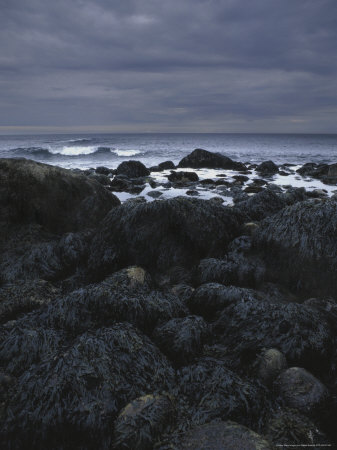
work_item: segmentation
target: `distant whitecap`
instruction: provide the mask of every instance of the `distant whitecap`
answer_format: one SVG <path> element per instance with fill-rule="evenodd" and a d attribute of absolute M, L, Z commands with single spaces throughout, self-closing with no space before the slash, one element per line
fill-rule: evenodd
<path fill-rule="evenodd" d="M 118 156 L 134 156 L 141 153 L 139 150 L 124 150 L 116 149 L 112 151 Z"/>

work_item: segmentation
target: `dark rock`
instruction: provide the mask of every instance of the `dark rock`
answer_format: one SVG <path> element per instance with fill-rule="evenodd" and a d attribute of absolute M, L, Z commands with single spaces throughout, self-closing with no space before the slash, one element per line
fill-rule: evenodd
<path fill-rule="evenodd" d="M 252 383 L 239 377 L 237 374 L 225 367 L 223 361 L 212 358 L 201 358 L 197 363 L 184 367 L 178 372 L 180 389 L 178 396 L 186 401 L 191 418 L 191 422 L 206 423 L 219 418 L 237 420 L 246 425 L 251 426 L 256 426 L 259 421 L 263 418 L 262 406 L 265 401 L 265 390 L 256 382 Z"/>
<path fill-rule="evenodd" d="M 311 200 L 297 203 L 284 209 L 273 217 L 265 220 L 253 236 L 254 247 L 258 249 L 263 253 L 272 277 L 287 285 L 292 289 L 300 291 L 302 295 L 335 295 L 337 287 L 336 273 L 337 267 L 337 242 L 334 238 L 337 225 L 337 201 L 328 199 L 323 201 L 317 200 Z"/>
<path fill-rule="evenodd" d="M 247 235 L 243 235 L 236 238 L 229 244 L 228 249 L 229 252 L 239 252 L 248 253 L 251 248 L 252 244 L 252 240 L 251 236 Z"/>
<path fill-rule="evenodd" d="M 129 203 L 127 204 L 132 205 L 143 203 L 145 203 L 148 201 L 142 196 L 139 197 L 129 198 L 126 200 L 125 199 L 125 203 Z"/>
<path fill-rule="evenodd" d="M 147 192 L 147 195 L 155 199 L 158 198 L 163 195 L 163 192 L 154 190 L 152 191 Z"/>
<path fill-rule="evenodd" d="M 268 450 L 272 450 L 273 446 L 266 439 L 249 429 L 237 423 L 228 421 L 230 422 L 216 422 L 196 427 L 189 431 L 181 437 L 181 445 L 178 449 L 185 450 L 189 449 L 198 450 Z"/>
<path fill-rule="evenodd" d="M 305 189 L 304 187 L 300 188 L 290 187 L 288 187 L 286 191 L 282 196 L 282 197 L 288 205 L 291 205 L 297 202 L 307 200 L 308 198 L 308 193 Z"/>
<path fill-rule="evenodd" d="M 226 285 L 231 285 L 247 287 L 255 287 L 261 283 L 264 280 L 266 269 L 262 261 L 257 258 L 248 258 L 241 254 L 236 253 L 232 253 L 221 259 L 209 258 L 201 260 L 196 270 L 196 283 L 200 284 L 212 282 L 218 283 Z"/>
<path fill-rule="evenodd" d="M 230 182 L 229 182 L 222 178 L 221 178 L 215 181 L 215 183 L 216 186 L 228 186 L 226 187 L 230 186 Z"/>
<path fill-rule="evenodd" d="M 2 433 L 6 448 L 25 448 L 28 441 L 30 447 L 35 449 L 58 448 L 69 448 L 69 442 L 72 448 L 98 448 L 104 450 L 111 448 L 112 440 L 112 421 L 117 414 L 127 403 L 149 391 L 153 393 L 171 388 L 174 381 L 174 372 L 166 360 L 148 338 L 133 329 L 131 325 L 125 323 L 85 333 L 74 341 L 69 347 L 55 356 L 48 357 L 21 376 L 7 406 L 7 416 Z"/>
<path fill-rule="evenodd" d="M 251 299 L 258 299 L 261 297 L 258 292 L 251 289 L 242 288 L 231 286 L 227 286 L 217 283 L 207 283 L 201 285 L 196 289 L 191 297 L 187 302 L 188 306 L 192 313 L 201 315 L 207 320 L 212 320 L 217 314 L 217 313 L 233 303 L 250 300 Z"/>
<path fill-rule="evenodd" d="M 280 170 L 282 171 L 277 172 L 279 173 L 279 175 L 283 176 L 287 176 L 291 175 L 287 172 Z"/>
<path fill-rule="evenodd" d="M 269 160 L 270 161 L 265 161 L 258 165 L 256 169 L 256 171 L 260 173 L 265 176 L 269 176 L 274 174 L 278 172 L 279 170 L 277 166 L 273 161 Z"/>
<path fill-rule="evenodd" d="M 287 368 L 287 362 L 285 356 L 278 350 L 273 348 L 263 351 L 259 358 L 258 376 L 265 384 L 270 385 L 274 381 L 281 372 Z"/>
<path fill-rule="evenodd" d="M 91 232 L 71 233 L 65 234 L 61 239 L 57 236 L 44 232 L 39 226 L 27 226 L 15 227 L 9 230 L 8 235 L 3 234 L 2 253 L 0 257 L 0 271 L 3 282 L 13 283 L 19 280 L 24 280 L 41 279 L 53 281 L 57 281 L 65 278 L 75 273 L 80 267 L 85 265 L 87 257 L 87 252 L 91 236 Z"/>
<path fill-rule="evenodd" d="M 208 337 L 208 326 L 202 317 L 196 316 L 187 316 L 189 317 L 173 319 L 155 329 L 153 335 L 153 340 L 164 354 L 177 366 L 185 365 L 193 360 L 197 355 L 201 353 L 203 345 Z"/>
<path fill-rule="evenodd" d="M 124 192 L 129 190 L 132 185 L 132 183 L 127 179 L 123 177 L 117 176 L 116 175 L 110 183 L 110 190 L 117 192 Z"/>
<path fill-rule="evenodd" d="M 1 336 L 0 345 L 0 356 L 3 368 L 5 369 L 6 373 L 17 377 L 23 375 L 37 364 L 42 363 L 45 359 L 56 357 L 61 348 L 65 345 L 66 339 L 65 332 L 27 323 L 23 320 L 14 322 L 12 327 Z"/>
<path fill-rule="evenodd" d="M 249 180 L 249 177 L 248 177 L 244 175 L 234 175 L 233 178 L 234 179 L 237 181 L 243 182 L 243 183 Z"/>
<path fill-rule="evenodd" d="M 192 153 L 185 157 L 179 162 L 178 167 L 183 168 L 189 167 L 192 168 L 220 168 L 230 170 L 245 170 L 246 168 L 242 163 L 234 161 L 224 155 L 218 153 L 214 153 L 201 149 L 195 149 Z"/>
<path fill-rule="evenodd" d="M 315 377 L 304 369 L 296 367 L 292 367 L 281 373 L 275 382 L 275 386 L 276 386 L 280 395 L 287 406 L 293 408 L 300 410 L 301 412 L 312 413 L 316 409 L 322 406 L 326 401 L 329 394 L 327 388 Z"/>
<path fill-rule="evenodd" d="M 218 197 L 213 197 L 209 199 L 209 202 L 214 202 L 216 204 L 222 204 L 224 203 L 224 199 L 222 197 L 216 196 Z"/>
<path fill-rule="evenodd" d="M 258 223 L 254 222 L 248 222 L 243 225 L 243 229 L 242 229 L 244 233 L 250 236 L 252 236 L 255 231 L 258 227 L 259 226 Z"/>
<path fill-rule="evenodd" d="M 149 183 L 150 187 L 153 189 L 154 189 L 158 186 L 158 182 L 157 184 L 154 180 L 150 180 Z"/>
<path fill-rule="evenodd" d="M 199 191 L 195 190 L 187 190 L 186 193 L 186 195 L 193 196 L 198 196 L 200 195 Z"/>
<path fill-rule="evenodd" d="M 91 328 L 107 325 L 117 321 L 127 321 L 145 332 L 151 332 L 158 323 L 170 320 L 175 317 L 187 315 L 187 310 L 180 299 L 171 294 L 152 290 L 149 276 L 141 267 L 131 267 L 115 273 L 100 283 L 89 285 L 59 299 L 49 305 L 44 315 L 46 323 L 54 328 L 65 329 L 73 334 L 77 334 Z"/>
<path fill-rule="evenodd" d="M 269 183 L 265 180 L 257 178 L 256 178 L 252 180 L 252 183 L 255 185 L 260 186 L 264 186 L 268 184 Z"/>
<path fill-rule="evenodd" d="M 100 167 L 97 167 L 95 171 L 96 171 L 97 174 L 100 174 L 108 176 L 109 175 L 112 173 L 112 170 L 108 168 L 103 166 L 98 166 Z"/>
<path fill-rule="evenodd" d="M 92 244 L 89 264 L 90 270 L 96 277 L 101 277 L 123 266 L 134 264 L 158 271 L 164 271 L 173 266 L 189 266 L 202 256 L 224 253 L 229 242 L 238 235 L 240 226 L 243 221 L 242 214 L 231 209 L 202 200 L 183 197 L 178 197 L 173 199 L 130 206 L 126 204 L 121 206 L 117 215 L 111 212 L 103 222 L 94 239 Z"/>
<path fill-rule="evenodd" d="M 157 166 L 152 166 L 147 169 L 151 172 L 161 172 L 163 169 L 161 167 Z"/>
<path fill-rule="evenodd" d="M 267 427 L 266 437 L 275 445 L 289 446 L 308 447 L 318 450 L 323 447 L 328 447 L 333 448 L 331 443 L 321 430 L 318 429 L 316 424 L 312 422 L 306 417 L 301 414 L 297 411 L 292 409 L 283 409 L 274 414 Z"/>
<path fill-rule="evenodd" d="M 214 185 L 215 183 L 216 182 L 212 179 L 204 179 L 200 181 L 200 184 L 205 185 Z"/>
<path fill-rule="evenodd" d="M 325 373 L 331 357 L 333 337 L 333 332 L 324 314 L 312 308 L 297 303 L 289 304 L 272 303 L 265 301 L 248 300 L 244 302 L 238 302 L 228 307 L 224 310 L 214 326 L 213 332 L 219 337 L 218 342 L 228 347 L 232 355 L 236 355 L 243 365 L 253 362 L 258 354 L 265 348 L 276 348 L 284 354 L 289 363 L 307 368 L 315 373 Z"/>
<path fill-rule="evenodd" d="M 58 289 L 48 282 L 43 280 L 39 280 L 37 281 L 18 281 L 14 283 L 6 285 L 0 289 L 0 324 L 17 318 L 21 315 L 48 304 L 51 300 L 55 299 L 60 293 Z"/>
<path fill-rule="evenodd" d="M 167 161 L 163 162 L 158 164 L 158 165 L 162 170 L 166 170 L 175 169 L 175 164 L 171 161 Z"/>
<path fill-rule="evenodd" d="M 36 223 L 53 232 L 59 233 L 78 230 L 97 225 L 111 208 L 120 204 L 119 200 L 107 191 L 98 183 L 85 176 L 75 174 L 68 170 L 23 159 L 0 159 L 0 206 L 2 213 L 2 220 L 9 224 Z"/>
<path fill-rule="evenodd" d="M 174 285 L 171 290 L 172 293 L 180 298 L 183 302 L 185 304 L 189 301 L 194 292 L 194 288 L 187 284 L 182 283 L 180 284 Z"/>
<path fill-rule="evenodd" d="M 168 180 L 172 182 L 181 182 L 179 183 L 195 182 L 199 180 L 199 179 L 198 175 L 194 172 L 186 172 L 178 171 L 180 172 L 171 171 L 171 173 L 168 177 Z"/>
<path fill-rule="evenodd" d="M 125 161 L 123 162 L 117 167 L 116 172 L 117 175 L 123 174 L 130 178 L 134 178 L 147 176 L 150 175 L 150 171 L 139 161 L 129 160 L 130 161 Z"/>
<path fill-rule="evenodd" d="M 244 192 L 249 193 L 258 193 L 264 190 L 264 188 L 263 187 L 251 184 L 252 185 L 247 186 L 244 190 Z"/>
<path fill-rule="evenodd" d="M 115 422 L 114 427 L 114 440 L 112 448 L 117 450 L 120 449 L 131 449 L 146 450 L 153 447 L 155 443 L 168 426 L 173 422 L 174 414 L 174 407 L 172 401 L 168 396 L 160 395 L 152 395 L 150 394 L 136 399 L 127 405 L 121 412 Z"/>
<path fill-rule="evenodd" d="M 110 185 L 110 178 L 107 176 L 103 174 L 95 173 L 91 173 L 88 178 L 96 181 L 102 185 L 105 186 Z"/>
<path fill-rule="evenodd" d="M 278 195 L 269 189 L 264 189 L 263 191 L 253 196 L 246 200 L 240 202 L 236 207 L 240 210 L 244 211 L 249 217 L 252 220 L 261 220 L 266 217 L 272 215 L 276 213 L 288 205 L 285 200 L 282 196 Z"/>

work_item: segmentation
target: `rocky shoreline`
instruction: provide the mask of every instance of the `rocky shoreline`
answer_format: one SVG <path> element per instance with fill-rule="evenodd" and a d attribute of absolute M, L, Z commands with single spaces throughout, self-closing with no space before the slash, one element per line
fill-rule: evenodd
<path fill-rule="evenodd" d="M 278 167 L 270 160 L 256 166 L 233 161 L 225 156 L 198 149 L 180 161 L 177 167 L 169 160 L 149 169 L 138 161 L 126 161 L 114 169 L 103 167 L 87 170 L 68 170 L 23 159 L 0 159 L 0 440 L 1 448 L 10 450 L 33 449 L 271 449 L 284 445 L 309 445 L 313 448 L 336 448 L 337 436 L 334 422 L 337 412 L 337 306 L 335 301 L 337 289 L 337 165 L 312 164 L 296 167 L 286 164 Z M 292 186 L 288 180 L 297 178 L 311 188 Z M 311 187 L 312 178 L 322 184 Z"/>

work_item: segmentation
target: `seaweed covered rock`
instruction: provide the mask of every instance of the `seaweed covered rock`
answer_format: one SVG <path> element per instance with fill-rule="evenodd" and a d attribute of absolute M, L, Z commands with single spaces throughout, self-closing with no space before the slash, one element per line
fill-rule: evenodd
<path fill-rule="evenodd" d="M 129 160 L 130 161 L 125 161 L 120 164 L 117 168 L 116 171 L 116 175 L 125 175 L 129 178 L 137 178 L 146 176 L 150 175 L 150 171 L 144 166 L 144 164 L 139 161 Z"/>
<path fill-rule="evenodd" d="M 22 375 L 25 371 L 30 369 L 33 365 L 38 364 L 47 359 L 55 357 L 61 348 L 66 342 L 66 337 L 64 332 L 59 330 L 54 330 L 50 328 L 43 327 L 32 324 L 30 327 L 28 322 L 25 327 L 24 321 L 19 321 L 9 330 L 1 330 L 0 349 L 0 358 L 6 373 L 15 376 Z"/>
<path fill-rule="evenodd" d="M 197 182 L 199 179 L 198 175 L 194 172 L 185 172 L 181 171 L 177 172 L 175 171 L 171 171 L 171 173 L 168 177 L 168 180 L 172 182 L 186 183 L 191 182 Z"/>
<path fill-rule="evenodd" d="M 88 285 L 58 299 L 49 305 L 43 315 L 44 321 L 49 326 L 56 327 L 77 334 L 88 329 L 110 324 L 117 321 L 126 321 L 146 332 L 151 332 L 158 323 L 169 320 L 174 317 L 179 317 L 187 314 L 187 310 L 182 301 L 173 294 L 152 290 L 150 277 L 141 267 L 131 267 L 115 273 L 100 283 Z"/>
<path fill-rule="evenodd" d="M 177 197 L 169 200 L 133 205 L 124 204 L 120 208 L 112 210 L 105 219 L 93 239 L 89 263 L 90 271 L 98 278 L 114 271 L 121 267 L 134 264 L 159 271 L 164 271 L 173 266 L 189 266 L 202 257 L 223 254 L 229 242 L 240 233 L 240 227 L 244 220 L 243 214 L 230 208 L 212 204 L 206 201 L 192 198 Z"/>
<path fill-rule="evenodd" d="M 90 238 L 90 232 L 69 233 L 65 234 L 60 238 L 45 231 L 39 226 L 27 225 L 12 229 L 8 235 L 4 233 L 4 241 L 1 246 L 2 251 L 0 257 L 0 270 L 3 283 L 12 283 L 23 280 L 44 279 L 42 280 L 57 281 L 69 277 L 86 264 L 87 254 Z"/>
<path fill-rule="evenodd" d="M 37 281 L 18 281 L 14 283 L 8 284 L 0 288 L 0 324 L 7 322 L 7 321 L 15 319 L 19 316 L 47 304 L 59 295 L 59 290 L 50 283 L 43 280 L 39 280 Z"/>
<path fill-rule="evenodd" d="M 197 284 L 211 283 L 218 283 L 226 285 L 230 285 L 246 287 L 255 287 L 261 283 L 264 279 L 266 270 L 263 262 L 259 258 L 251 257 L 247 257 L 241 253 L 233 252 L 220 259 L 210 258 L 202 259 L 196 269 L 195 276 Z"/>
<path fill-rule="evenodd" d="M 246 301 L 250 299 L 257 299 L 261 298 L 261 294 L 251 289 L 243 288 L 232 286 L 227 286 L 217 283 L 205 283 L 198 287 L 188 301 L 187 304 L 192 313 L 201 315 L 207 320 L 212 320 L 217 313 L 233 303 L 241 301 Z"/>
<path fill-rule="evenodd" d="M 300 291 L 302 295 L 330 295 L 334 296 L 337 288 L 336 272 L 337 268 L 337 241 L 335 237 L 337 228 L 337 202 L 333 199 L 325 200 L 311 200 L 297 203 L 284 209 L 271 218 L 267 218 L 254 233 L 254 247 L 262 253 L 267 263 L 272 277 L 294 289 Z"/>
<path fill-rule="evenodd" d="M 118 450 L 126 449 L 145 450 L 152 448 L 155 442 L 165 430 L 174 420 L 174 408 L 172 400 L 168 396 L 162 395 L 149 395 L 138 398 L 127 405 L 121 412 L 117 418 L 114 425 L 114 440 L 112 448 Z"/>
<path fill-rule="evenodd" d="M 178 167 L 181 168 L 219 168 L 231 170 L 246 170 L 245 165 L 239 162 L 235 162 L 226 156 L 219 153 L 214 153 L 201 149 L 195 149 L 192 153 L 185 157 L 179 162 Z"/>
<path fill-rule="evenodd" d="M 279 171 L 278 167 L 273 161 L 269 160 L 263 162 L 256 167 L 256 171 L 260 173 L 260 174 L 264 176 L 268 176 L 273 175 Z"/>
<path fill-rule="evenodd" d="M 285 356 L 281 352 L 276 349 L 269 349 L 263 351 L 259 358 L 258 376 L 262 381 L 268 385 L 270 385 L 281 372 L 287 368 L 287 362 Z"/>
<path fill-rule="evenodd" d="M 282 352 L 291 364 L 302 366 L 316 373 L 324 373 L 329 365 L 333 344 L 333 332 L 324 314 L 315 309 L 296 303 L 289 304 L 273 303 L 262 301 L 247 300 L 249 301 L 234 304 L 225 309 L 215 324 L 213 330 L 223 345 L 227 346 L 230 352 L 236 356 L 242 367 L 254 361 L 257 354 L 265 348 L 275 348 Z"/>
<path fill-rule="evenodd" d="M 326 401 L 329 394 L 327 388 L 316 378 L 313 375 L 302 368 L 296 367 L 292 367 L 281 373 L 275 382 L 275 385 L 281 397 L 287 406 L 291 408 L 295 408 L 303 412 L 312 413 L 320 407 L 322 407 Z"/>
<path fill-rule="evenodd" d="M 264 422 L 264 413 L 267 406 L 270 407 L 270 403 L 266 400 L 265 390 L 256 381 L 252 382 L 243 379 L 225 366 L 223 361 L 208 357 L 204 357 L 199 359 L 195 364 L 184 367 L 179 371 L 179 396 L 188 404 L 189 418 L 190 423 L 201 424 L 206 423 L 214 419 L 228 419 L 237 420 L 241 423 L 248 425 L 258 427 Z"/>
<path fill-rule="evenodd" d="M 27 371 L 19 378 L 6 409 L 6 419 L 2 431 L 3 449 L 22 449 L 28 441 L 31 448 L 40 449 L 52 448 L 65 449 L 98 449 L 107 450 L 111 448 L 112 440 L 113 421 L 119 411 L 130 401 L 149 392 L 154 393 L 170 389 L 174 381 L 174 372 L 166 359 L 151 342 L 150 340 L 135 330 L 131 325 L 118 323 L 109 328 L 102 328 L 94 332 L 87 332 L 75 340 L 70 346 L 55 357 L 44 360 Z"/>
<path fill-rule="evenodd" d="M 98 183 L 83 175 L 77 174 L 72 171 L 23 159 L 0 159 L 0 206 L 3 215 L 2 220 L 9 224 L 37 223 L 50 231 L 60 233 L 70 231 L 76 231 L 97 225 L 112 207 L 120 204 L 119 200 Z"/>
<path fill-rule="evenodd" d="M 270 442 L 278 446 L 307 446 L 316 449 L 327 447 L 333 448 L 331 443 L 322 431 L 317 428 L 317 425 L 312 422 L 306 417 L 299 413 L 298 411 L 290 409 L 283 409 L 274 414 L 267 426 L 266 435 Z"/>
<path fill-rule="evenodd" d="M 163 162 L 158 164 L 158 167 L 162 170 L 168 170 L 173 169 L 175 168 L 175 164 L 171 161 L 165 161 Z"/>
<path fill-rule="evenodd" d="M 240 202 L 234 207 L 245 212 L 249 216 L 250 220 L 255 221 L 255 220 L 259 221 L 278 212 L 287 206 L 286 199 L 281 195 L 276 194 L 276 193 L 269 189 L 264 189 L 263 191 L 256 194 L 250 197 L 246 200 Z"/>
<path fill-rule="evenodd" d="M 272 450 L 273 446 L 263 437 L 243 425 L 231 421 L 225 422 L 220 421 L 207 424 L 193 428 L 180 437 L 180 441 L 177 447 L 181 450 L 186 450 L 190 449 L 197 450 L 225 450 Z"/>
<path fill-rule="evenodd" d="M 204 320 L 204 319 L 198 316 L 187 316 L 189 317 L 173 319 L 155 329 L 153 335 L 153 340 L 166 356 L 177 365 L 183 365 L 188 363 L 197 355 L 201 353 L 203 345 L 207 338 L 209 333 L 208 326 Z"/>

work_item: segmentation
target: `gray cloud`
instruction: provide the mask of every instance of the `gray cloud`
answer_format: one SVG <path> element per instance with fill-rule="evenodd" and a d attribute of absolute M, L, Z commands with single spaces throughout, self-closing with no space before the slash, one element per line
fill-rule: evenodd
<path fill-rule="evenodd" d="M 120 2 L 108 0 L 29 0 L 0 0 L 0 133 L 14 130 L 41 130 L 54 127 L 65 130 L 146 131 L 204 131 L 336 132 L 337 112 L 337 11 L 335 0 L 223 0 L 171 0 L 167 3 L 156 0 L 124 0 Z"/>

